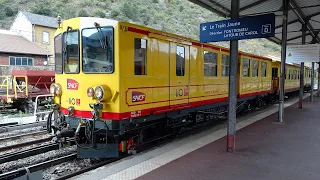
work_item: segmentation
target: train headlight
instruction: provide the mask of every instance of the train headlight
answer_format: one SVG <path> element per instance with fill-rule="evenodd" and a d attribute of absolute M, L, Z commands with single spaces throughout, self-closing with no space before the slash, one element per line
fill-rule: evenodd
<path fill-rule="evenodd" d="M 107 102 L 111 100 L 112 96 L 110 87 L 106 85 L 98 85 L 100 86 L 96 86 L 94 90 L 94 98 L 100 101 L 105 101 Z"/>
<path fill-rule="evenodd" d="M 51 84 L 50 87 L 50 93 L 53 94 L 57 95 L 61 95 L 61 86 L 58 84 Z"/>
<path fill-rule="evenodd" d="M 55 84 L 51 84 L 50 87 L 50 92 L 51 94 L 55 94 Z"/>
<path fill-rule="evenodd" d="M 54 90 L 56 95 L 61 95 L 61 86 L 58 84 L 55 85 L 55 90 Z"/>
<path fill-rule="evenodd" d="M 97 86 L 95 89 L 94 94 L 95 92 L 95 96 L 98 100 L 102 100 L 104 96 L 104 90 L 102 86 Z"/>
<path fill-rule="evenodd" d="M 91 87 L 87 89 L 87 96 L 89 97 L 93 97 L 94 95 L 94 89 Z"/>

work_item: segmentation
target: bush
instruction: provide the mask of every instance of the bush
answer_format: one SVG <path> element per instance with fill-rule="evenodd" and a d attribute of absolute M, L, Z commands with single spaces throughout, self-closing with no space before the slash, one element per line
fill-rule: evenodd
<path fill-rule="evenodd" d="M 103 18 L 107 17 L 106 16 L 106 14 L 99 9 L 96 9 L 94 13 L 96 17 L 97 16 Z"/>
<path fill-rule="evenodd" d="M 111 18 L 115 18 L 114 19 L 118 17 L 120 14 L 120 12 L 116 10 L 112 9 L 111 13 L 110 14 Z"/>
<path fill-rule="evenodd" d="M 78 16 L 81 17 L 88 17 L 89 16 L 86 10 L 82 9 L 78 12 Z"/>

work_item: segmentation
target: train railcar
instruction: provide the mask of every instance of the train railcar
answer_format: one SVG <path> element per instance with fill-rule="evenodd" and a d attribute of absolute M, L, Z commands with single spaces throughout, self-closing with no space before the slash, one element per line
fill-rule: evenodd
<path fill-rule="evenodd" d="M 311 90 L 311 75 L 312 69 L 309 67 L 305 66 L 304 69 L 304 91 L 308 92 L 309 91 Z"/>
<path fill-rule="evenodd" d="M 286 96 L 294 96 L 298 94 L 299 93 L 300 83 L 300 66 L 298 65 L 285 63 L 285 85 L 284 87 Z M 279 92 L 280 66 L 280 62 L 278 61 L 274 61 L 272 64 L 272 70 L 273 86 L 276 93 L 279 94 Z"/>
<path fill-rule="evenodd" d="M 49 89 L 51 84 L 55 82 L 54 78 L 55 76 L 55 72 L 51 70 L 13 70 L 10 76 L 0 76 L 0 106 L 4 109 L 16 109 L 21 111 L 25 113 L 31 113 L 35 115 L 43 114 L 46 109 L 45 105 L 47 105 L 51 95 Z M 34 105 L 37 104 L 37 106 Z"/>
<path fill-rule="evenodd" d="M 54 97 L 53 111 L 49 115 L 47 128 L 59 137 L 75 137 L 78 147 L 78 158 L 118 157 L 120 152 L 131 153 L 135 152 L 139 146 L 181 131 L 186 125 L 190 125 L 204 121 L 213 120 L 216 116 L 227 112 L 229 63 L 230 59 L 228 49 L 208 44 L 203 44 L 191 39 L 138 25 L 106 19 L 89 17 L 82 17 L 66 20 L 60 24 L 55 36 L 55 59 L 56 83 L 51 85 L 50 90 Z M 237 83 L 238 111 L 243 111 L 269 103 L 273 96 L 272 75 L 272 60 L 243 52 L 239 52 L 238 85 Z"/>

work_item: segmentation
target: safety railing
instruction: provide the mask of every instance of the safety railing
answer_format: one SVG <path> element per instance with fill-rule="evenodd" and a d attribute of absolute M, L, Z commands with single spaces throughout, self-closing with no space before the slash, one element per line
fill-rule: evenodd
<path fill-rule="evenodd" d="M 7 100 L 8 100 L 10 92 L 10 86 L 11 82 L 10 84 L 11 77 L 9 76 L 0 76 L 0 80 L 1 82 L 0 87 L 0 91 L 5 91 Z"/>
<path fill-rule="evenodd" d="M 39 112 L 37 112 L 38 108 L 39 98 L 47 97 L 51 97 L 54 95 L 50 94 L 46 94 L 44 95 L 40 95 L 36 96 L 35 102 L 33 115 L 35 116 L 37 115 L 46 114 L 50 112 L 51 112 L 51 110 Z"/>
<path fill-rule="evenodd" d="M 14 76 L 14 95 L 16 99 L 17 97 L 17 91 L 21 92 L 20 93 L 25 91 L 26 98 L 29 94 L 28 87 L 28 80 L 27 76 Z M 24 81 L 21 82 L 21 84 L 17 84 L 17 78 L 24 78 Z"/>

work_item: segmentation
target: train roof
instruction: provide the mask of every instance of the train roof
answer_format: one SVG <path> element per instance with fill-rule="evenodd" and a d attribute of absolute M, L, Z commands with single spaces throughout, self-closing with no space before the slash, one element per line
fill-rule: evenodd
<path fill-rule="evenodd" d="M 221 46 L 208 43 L 200 43 L 200 41 L 194 39 L 171 33 L 155 29 L 150 27 L 144 26 L 141 25 L 128 22 L 119 21 L 111 19 L 94 17 L 76 17 L 63 21 L 62 24 L 67 23 L 74 21 L 79 21 L 80 27 L 81 28 L 92 27 L 94 26 L 92 22 L 97 22 L 102 24 L 107 23 L 111 24 L 112 25 L 116 25 L 117 23 L 124 24 L 125 24 L 131 27 L 131 29 L 135 30 L 135 32 L 141 33 L 147 35 L 150 33 L 162 36 L 164 36 L 167 38 L 171 38 L 180 41 L 182 41 L 191 45 L 200 46 L 200 47 L 209 48 L 217 50 L 224 52 L 230 52 L 229 49 Z M 243 51 L 239 51 L 239 55 L 248 56 L 253 58 L 257 58 L 272 61 L 272 59 L 267 57 L 257 55 L 249 53 Z M 58 28 L 55 34 L 56 35 L 60 33 L 61 33 L 62 29 Z"/>

